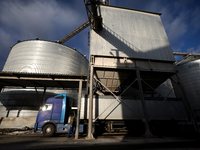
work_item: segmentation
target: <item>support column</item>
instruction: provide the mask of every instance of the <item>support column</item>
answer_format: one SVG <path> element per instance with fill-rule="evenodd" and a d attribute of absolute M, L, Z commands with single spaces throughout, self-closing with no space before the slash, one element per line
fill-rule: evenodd
<path fill-rule="evenodd" d="M 3 86 L 0 86 L 0 95 L 1 93 L 2 88 L 3 90 Z"/>
<path fill-rule="evenodd" d="M 76 126 L 75 139 L 78 139 L 79 137 L 79 128 L 80 114 L 81 103 L 82 89 L 82 80 L 80 80 L 79 83 L 79 88 L 78 101 L 77 116 Z"/>
<path fill-rule="evenodd" d="M 196 130 L 199 134 L 200 132 L 200 131 L 199 127 L 197 123 L 196 117 L 190 105 L 186 94 L 182 84 L 179 79 L 179 77 L 178 73 L 176 74 L 178 81 L 178 82 L 180 86 L 181 92 L 183 96 L 183 101 L 185 106 L 187 110 L 186 111 L 188 112 L 191 119 L 192 124 L 193 123 L 195 131 Z"/>
<path fill-rule="evenodd" d="M 88 130 L 88 134 L 86 138 L 87 139 L 94 139 L 92 131 L 92 127 L 93 121 L 92 122 L 93 118 L 93 77 L 94 71 L 94 67 L 91 63 L 90 68 L 90 83 L 89 98 L 89 115 Z"/>
<path fill-rule="evenodd" d="M 142 105 L 144 115 L 145 123 L 145 128 L 146 130 L 145 137 L 153 137 L 152 133 L 151 133 L 149 125 L 149 121 L 147 111 L 145 102 L 143 94 L 142 81 L 141 83 L 140 71 L 138 70 L 136 70 L 136 73 L 138 81 L 138 85 L 140 93 L 140 97 Z"/>
<path fill-rule="evenodd" d="M 39 106 L 42 106 L 42 102 L 41 104 L 39 97 L 39 94 L 37 90 L 37 87 L 35 87 L 36 95 L 37 93 L 37 98 Z"/>
<path fill-rule="evenodd" d="M 42 105 L 45 104 L 45 97 L 46 91 L 46 87 L 44 87 L 44 90 L 42 100 Z"/>

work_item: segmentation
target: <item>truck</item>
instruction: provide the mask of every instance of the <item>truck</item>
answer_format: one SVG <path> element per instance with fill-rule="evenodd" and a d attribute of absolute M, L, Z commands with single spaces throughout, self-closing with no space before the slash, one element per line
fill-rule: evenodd
<path fill-rule="evenodd" d="M 130 97 L 121 97 L 121 103 L 112 96 L 108 95 L 95 95 L 93 98 L 93 119 L 92 130 L 93 134 L 97 135 L 106 132 L 123 132 L 125 131 L 130 134 L 137 135 L 143 135 L 145 132 L 145 126 L 143 118 L 143 112 L 141 106 L 141 102 L 139 99 Z M 44 136 L 52 136 L 59 133 L 68 133 L 69 126 L 68 122 L 69 114 L 74 113 L 74 114 L 78 111 L 72 107 L 69 98 L 68 98 L 65 93 L 47 99 L 45 104 L 43 105 L 38 113 L 35 125 L 35 132 L 40 133 L 42 132 Z M 181 113 L 175 110 L 172 105 L 163 105 L 166 106 L 162 109 L 158 109 L 157 105 L 158 106 L 162 104 L 162 99 L 154 98 L 145 98 L 146 102 L 149 113 L 153 116 L 150 122 L 150 124 L 155 133 L 159 131 L 164 131 L 161 129 L 165 128 L 164 132 L 165 131 L 170 131 L 172 124 L 177 123 L 170 118 L 176 118 L 177 122 L 178 121 L 184 120 L 185 116 L 179 114 Z M 89 99 L 87 95 L 81 97 L 80 108 L 80 116 L 78 124 L 79 124 L 79 133 L 87 133 L 89 113 L 88 108 Z M 170 103 L 176 106 L 179 106 L 180 109 L 184 111 L 184 108 L 181 100 L 177 101 L 176 99 L 171 99 Z M 159 112 L 152 114 L 156 108 Z"/>
<path fill-rule="evenodd" d="M 63 133 L 68 133 L 70 125 L 68 124 L 69 114 L 73 112 L 75 116 L 75 110 L 74 112 L 71 108 L 69 100 L 67 97 L 68 96 L 64 93 L 63 93 L 47 99 L 46 102 L 40 109 L 37 116 L 35 125 L 34 130 L 37 133 L 43 133 L 44 136 L 53 136 L 54 134 Z M 79 127 L 79 133 L 83 133 L 83 128 L 84 128 L 83 124 L 80 124 Z"/>

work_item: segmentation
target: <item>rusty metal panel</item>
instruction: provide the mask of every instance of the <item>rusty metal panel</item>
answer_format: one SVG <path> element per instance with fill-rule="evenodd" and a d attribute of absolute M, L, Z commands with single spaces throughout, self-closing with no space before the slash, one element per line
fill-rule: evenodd
<path fill-rule="evenodd" d="M 100 6 L 101 10 L 101 14 L 103 19 L 103 29 L 99 31 L 95 31 L 91 29 L 90 55 L 100 55 L 107 56 L 126 57 L 147 59 L 167 61 L 175 61 L 168 39 L 160 18 L 159 14 L 154 14 L 133 10 L 129 10 L 125 9 L 106 6 Z"/>

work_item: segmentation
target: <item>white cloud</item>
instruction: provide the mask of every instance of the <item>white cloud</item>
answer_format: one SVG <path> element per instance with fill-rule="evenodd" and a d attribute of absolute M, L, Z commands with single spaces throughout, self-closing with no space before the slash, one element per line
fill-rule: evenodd
<path fill-rule="evenodd" d="M 60 34 L 64 34 L 62 30 L 60 30 L 62 27 L 65 32 L 67 28 L 71 28 L 81 20 L 82 20 L 82 17 L 80 13 L 74 9 L 69 6 L 65 5 L 67 6 L 64 8 L 60 7 L 56 2 L 57 1 L 51 0 L 53 1 L 32 1 L 26 5 L 21 2 L 23 1 L 3 1 L 1 8 L 1 13 L 0 17 L 1 23 L 10 28 L 12 32 L 16 33 L 15 35 L 19 37 L 18 40 L 21 36 L 23 39 L 31 38 L 40 37 L 45 39 L 51 37 L 53 40 L 53 36 L 59 34 L 56 32 L 60 32 Z"/>
<path fill-rule="evenodd" d="M 166 29 L 168 33 L 168 36 L 170 40 L 172 43 L 172 44 L 176 42 L 177 42 L 180 37 L 184 36 L 184 35 L 188 30 L 188 25 L 186 21 L 185 20 L 187 14 L 183 13 L 180 14 L 180 15 L 175 18 L 174 19 L 168 26 L 168 28 Z"/>
<path fill-rule="evenodd" d="M 188 49 L 187 48 L 187 53 L 200 53 L 200 45 L 197 45 L 199 46 L 195 49 L 196 48 L 192 47 Z"/>

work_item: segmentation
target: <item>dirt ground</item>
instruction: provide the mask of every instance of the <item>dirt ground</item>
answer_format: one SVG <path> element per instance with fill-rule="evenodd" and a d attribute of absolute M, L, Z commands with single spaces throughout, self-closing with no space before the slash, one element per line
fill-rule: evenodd
<path fill-rule="evenodd" d="M 24 149 L 22 150 L 28 149 L 32 150 L 35 149 L 40 150 L 38 149 L 43 149 L 54 150 L 52 149 L 61 150 L 67 149 L 69 150 L 73 149 L 74 150 L 82 149 L 93 150 L 123 150 L 125 149 L 130 150 L 132 149 L 153 150 L 157 149 L 158 150 L 200 150 L 200 136 L 197 134 L 191 134 L 183 136 L 174 136 L 172 137 L 168 136 L 164 136 L 160 137 L 156 136 L 148 138 L 141 136 L 132 136 L 125 133 L 114 133 L 110 134 L 106 133 L 98 136 L 93 140 L 87 140 L 85 135 L 79 136 L 79 139 L 77 140 L 72 137 L 67 139 L 66 134 L 59 135 L 52 137 L 45 137 L 41 134 L 37 134 L 30 130 L 24 131 L 16 131 L 5 133 L 0 132 L 0 150 L 15 150 Z"/>

